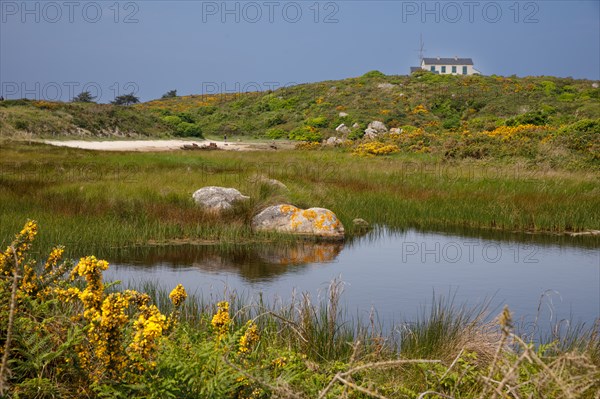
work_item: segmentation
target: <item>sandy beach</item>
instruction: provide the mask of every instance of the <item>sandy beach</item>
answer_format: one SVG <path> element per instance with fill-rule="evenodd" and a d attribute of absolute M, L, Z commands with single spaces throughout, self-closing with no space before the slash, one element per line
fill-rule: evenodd
<path fill-rule="evenodd" d="M 145 152 L 170 151 L 182 149 L 182 146 L 195 144 L 199 146 L 207 146 L 211 143 L 215 143 L 219 150 L 240 151 L 246 151 L 267 150 L 272 149 L 271 144 L 265 143 L 230 142 L 207 140 L 127 140 L 103 141 L 66 140 L 44 140 L 43 142 L 50 145 L 91 150 L 108 151 L 132 151 Z M 282 143 L 277 143 L 278 148 L 282 147 Z"/>

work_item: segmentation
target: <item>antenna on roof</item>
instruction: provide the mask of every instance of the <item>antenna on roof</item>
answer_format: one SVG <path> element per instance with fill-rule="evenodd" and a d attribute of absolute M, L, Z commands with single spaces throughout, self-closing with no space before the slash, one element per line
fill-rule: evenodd
<path fill-rule="evenodd" d="M 417 50 L 419 54 L 419 65 L 421 65 L 423 60 L 425 51 L 424 46 L 423 37 L 422 39 L 422 34 L 420 34 L 420 45 L 419 50 Z"/>

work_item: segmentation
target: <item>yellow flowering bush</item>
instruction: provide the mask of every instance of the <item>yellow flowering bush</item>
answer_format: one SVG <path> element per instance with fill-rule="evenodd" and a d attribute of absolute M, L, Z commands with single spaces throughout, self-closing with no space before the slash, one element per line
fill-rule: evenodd
<path fill-rule="evenodd" d="M 295 149 L 306 150 L 315 150 L 321 148 L 321 143 L 313 141 L 311 142 L 304 142 L 298 143 L 295 145 Z"/>
<path fill-rule="evenodd" d="M 374 156 L 387 155 L 399 152 L 400 148 L 394 144 L 388 144 L 380 142 L 374 141 L 372 142 L 364 143 L 360 144 L 354 149 L 353 154 L 361 156 Z"/>
<path fill-rule="evenodd" d="M 429 112 L 424 105 L 421 104 L 412 109 L 411 113 L 414 114 L 426 114 Z"/>
<path fill-rule="evenodd" d="M 83 318 L 86 324 L 86 341 L 79 346 L 78 355 L 82 366 L 87 372 L 91 380 L 95 382 L 105 379 L 116 381 L 135 381 L 141 372 L 155 368 L 155 358 L 160 340 L 170 326 L 170 320 L 158 310 L 155 305 L 150 305 L 150 296 L 131 290 L 106 295 L 101 273 L 108 268 L 108 262 L 89 256 L 81 259 L 71 272 L 71 281 L 80 276 L 86 280 L 86 286 L 83 290 L 73 287 L 55 289 L 55 294 L 69 302 L 78 298 L 83 306 Z M 180 293 L 178 300 L 183 303 L 185 291 L 182 287 L 176 291 Z M 124 334 L 130 327 L 133 335 Z M 131 315 L 137 308 L 137 317 Z"/>
<path fill-rule="evenodd" d="M 217 304 L 218 309 L 211 321 L 211 325 L 212 325 L 216 333 L 217 339 L 219 341 L 227 334 L 229 327 L 231 321 L 229 313 L 229 303 L 226 301 L 222 301 Z"/>
<path fill-rule="evenodd" d="M 245 330 L 244 334 L 242 336 L 239 341 L 239 345 L 238 352 L 242 354 L 249 352 L 254 345 L 258 341 L 260 337 L 258 331 L 258 326 L 251 320 L 246 323 Z"/>
<path fill-rule="evenodd" d="M 0 254 L 0 270 L 4 276 L 12 275 L 13 268 L 10 263 L 14 261 L 15 252 L 16 253 L 17 261 L 20 265 L 24 260 L 24 256 L 26 252 L 31 246 L 31 244 L 37 234 L 38 227 L 36 221 L 28 221 L 20 232 L 16 236 L 10 247 L 6 248 L 5 252 Z"/>
<path fill-rule="evenodd" d="M 187 297 L 187 294 L 183 285 L 179 284 L 170 292 L 169 297 L 174 306 L 177 308 L 184 302 Z"/>
<path fill-rule="evenodd" d="M 37 101 L 33 101 L 32 104 L 34 107 L 42 109 L 54 110 L 60 108 L 61 103 L 56 102 L 52 102 L 43 100 L 39 100 Z"/>
<path fill-rule="evenodd" d="M 515 139 L 524 140 L 529 140 L 541 134 L 549 133 L 553 129 L 546 126 L 540 126 L 529 124 L 523 124 L 525 125 L 511 126 L 500 126 L 491 131 L 485 131 L 481 133 L 490 137 L 499 138 L 503 141 L 510 141 Z"/>

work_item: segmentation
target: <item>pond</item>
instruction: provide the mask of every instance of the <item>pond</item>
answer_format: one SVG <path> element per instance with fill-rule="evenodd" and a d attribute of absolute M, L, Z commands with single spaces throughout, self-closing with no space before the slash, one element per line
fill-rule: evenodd
<path fill-rule="evenodd" d="M 110 259 L 112 265 L 106 276 L 107 280 L 120 280 L 126 285 L 136 286 L 145 281 L 153 281 L 169 291 L 178 283 L 183 283 L 187 290 L 207 298 L 223 298 L 225 292 L 235 290 L 239 295 L 255 298 L 261 293 L 266 300 L 286 300 L 307 291 L 315 299 L 324 297 L 331 281 L 337 278 L 345 284 L 342 299 L 350 315 L 367 320 L 372 309 L 376 310 L 379 321 L 388 327 L 394 323 L 413 320 L 432 304 L 434 296 L 452 299 L 455 305 L 477 306 L 489 300 L 489 309 L 496 315 L 506 303 L 524 328 L 546 328 L 559 321 L 583 322 L 590 326 L 600 315 L 600 252 L 597 238 L 480 233 L 476 234 L 433 233 L 414 230 L 396 231 L 380 228 L 364 236 L 345 243 L 317 243 L 303 242 L 290 246 L 257 245 L 228 247 L 191 245 L 137 248 L 122 252 Z"/>

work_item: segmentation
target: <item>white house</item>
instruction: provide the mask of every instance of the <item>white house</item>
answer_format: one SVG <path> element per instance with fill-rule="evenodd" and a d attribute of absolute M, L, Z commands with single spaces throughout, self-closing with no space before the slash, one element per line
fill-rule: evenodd
<path fill-rule="evenodd" d="M 428 71 L 439 74 L 464 75 L 469 75 L 480 74 L 480 72 L 474 68 L 472 58 L 460 58 L 456 57 L 450 58 L 442 58 L 438 57 L 436 58 L 423 58 L 420 67 L 412 67 L 410 72 L 414 72 L 419 69 Z"/>

